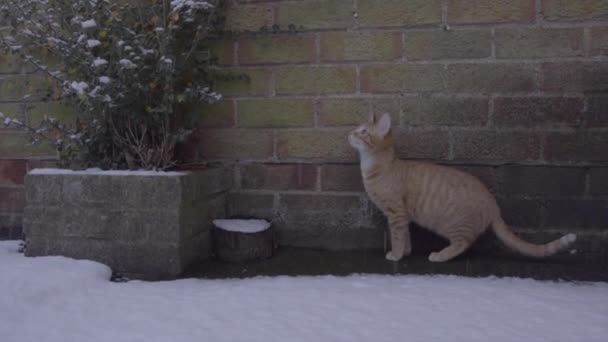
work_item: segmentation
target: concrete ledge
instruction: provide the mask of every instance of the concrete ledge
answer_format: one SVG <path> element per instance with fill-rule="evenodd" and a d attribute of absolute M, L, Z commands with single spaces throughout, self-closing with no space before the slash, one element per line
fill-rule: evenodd
<path fill-rule="evenodd" d="M 176 278 L 189 265 L 203 260 L 211 255 L 211 243 L 210 232 L 212 219 L 225 216 L 226 192 L 232 187 L 231 172 L 222 168 L 211 168 L 203 171 L 147 174 L 139 172 L 69 172 L 37 171 L 26 176 L 26 205 L 23 222 L 27 245 L 26 256 L 60 255 L 80 259 L 89 259 L 107 264 L 115 271 L 130 277 L 151 280 Z"/>

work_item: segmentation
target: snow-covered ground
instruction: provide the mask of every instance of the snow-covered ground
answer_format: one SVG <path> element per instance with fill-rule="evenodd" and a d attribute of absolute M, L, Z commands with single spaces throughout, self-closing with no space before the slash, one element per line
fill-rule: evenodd
<path fill-rule="evenodd" d="M 294 277 L 256 278 L 244 280 L 205 280 L 189 279 L 166 282 L 141 282 L 109 283 L 110 270 L 101 264 L 58 257 L 27 258 L 17 252 L 18 242 L 0 242 L 0 342 L 11 342 L 176 341 L 209 342 L 232 341 L 304 341 L 308 342 L 327 341 L 527 341 L 608 341 L 608 283 L 588 283 L 542 282 L 525 279 L 468 278 L 452 276 L 402 276 Z"/>

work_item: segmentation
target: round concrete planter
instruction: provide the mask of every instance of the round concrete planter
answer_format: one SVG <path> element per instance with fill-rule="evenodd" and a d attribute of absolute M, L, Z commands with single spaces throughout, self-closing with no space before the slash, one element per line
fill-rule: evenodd
<path fill-rule="evenodd" d="M 211 255 L 211 219 L 225 216 L 225 203 L 226 193 L 232 186 L 231 173 L 223 168 L 211 168 L 194 172 L 104 171 L 78 171 L 47 169 L 37 169 L 26 175 L 26 206 L 24 216 L 24 229 L 27 245 L 26 256 L 60 255 L 80 259 L 89 259 L 107 264 L 115 271 L 131 278 L 155 280 L 160 279 L 171 279 L 180 275 L 188 265 L 206 258 Z"/>

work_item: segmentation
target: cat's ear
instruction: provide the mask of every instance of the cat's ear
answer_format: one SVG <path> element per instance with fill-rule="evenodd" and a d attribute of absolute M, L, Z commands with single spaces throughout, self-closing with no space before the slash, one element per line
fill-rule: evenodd
<path fill-rule="evenodd" d="M 378 133 L 383 137 L 387 135 L 389 132 L 391 128 L 391 118 L 389 114 L 388 113 L 384 113 L 379 120 L 377 124 Z"/>
<path fill-rule="evenodd" d="M 376 118 L 375 113 L 371 112 L 369 116 L 369 120 L 368 120 L 370 124 L 375 124 L 376 122 Z"/>

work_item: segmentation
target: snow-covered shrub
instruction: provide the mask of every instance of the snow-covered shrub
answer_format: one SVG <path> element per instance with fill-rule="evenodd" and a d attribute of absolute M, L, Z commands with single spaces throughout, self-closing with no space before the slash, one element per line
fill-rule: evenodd
<path fill-rule="evenodd" d="M 57 147 L 64 167 L 81 167 L 165 169 L 174 165 L 174 149 L 176 144 L 188 134 L 178 117 L 180 106 L 194 101 L 210 103 L 220 99 L 220 95 L 210 89 L 210 66 L 213 62 L 206 43 L 218 33 L 220 0 L 0 0 L 0 44 L 5 50 L 18 56 L 59 84 L 63 90 L 59 99 L 79 107 L 79 114 L 75 123 L 60 122 L 49 116 L 35 128 L 10 117 L 10 113 L 4 114 L 4 124 L 21 128 L 31 133 L 32 141 L 48 140 Z M 49 59 L 37 58 L 42 50 Z"/>

